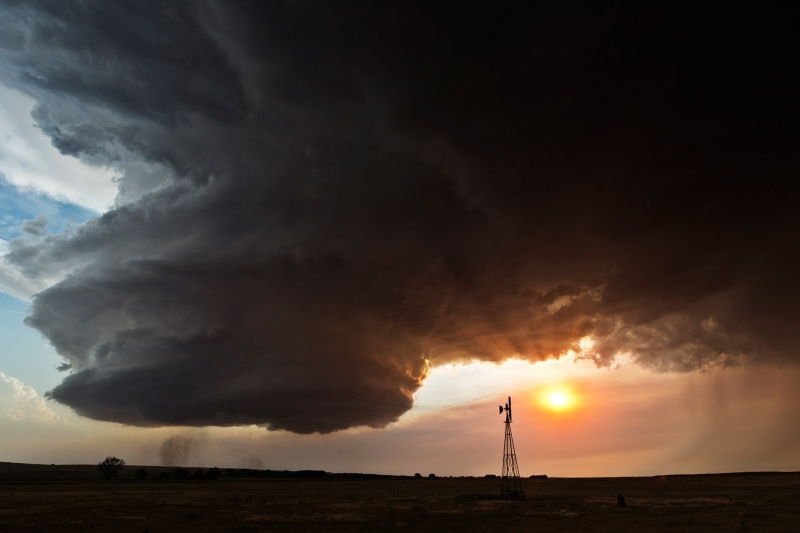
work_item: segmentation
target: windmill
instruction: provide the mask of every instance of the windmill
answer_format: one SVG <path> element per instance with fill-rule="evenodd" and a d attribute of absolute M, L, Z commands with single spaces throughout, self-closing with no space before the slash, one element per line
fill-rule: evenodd
<path fill-rule="evenodd" d="M 505 411 L 505 431 L 502 472 L 501 485 L 501 497 L 512 499 L 524 499 L 525 495 L 522 489 L 521 482 L 511 428 L 512 417 L 511 400 L 510 395 L 505 406 L 499 406 L 499 415 Z"/>

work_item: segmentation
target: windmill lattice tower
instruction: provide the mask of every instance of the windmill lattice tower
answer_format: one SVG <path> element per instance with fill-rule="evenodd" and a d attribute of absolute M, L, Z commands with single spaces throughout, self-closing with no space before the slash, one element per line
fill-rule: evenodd
<path fill-rule="evenodd" d="M 501 496 L 510 499 L 524 499 L 525 495 L 522 489 L 520 475 L 511 428 L 512 417 L 511 404 L 511 399 L 509 395 L 508 400 L 505 406 L 499 406 L 499 415 L 505 411 L 505 431 L 501 485 Z"/>

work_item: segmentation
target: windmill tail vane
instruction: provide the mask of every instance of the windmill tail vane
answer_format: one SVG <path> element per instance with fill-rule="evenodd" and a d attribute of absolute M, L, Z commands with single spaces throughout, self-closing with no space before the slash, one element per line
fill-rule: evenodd
<path fill-rule="evenodd" d="M 499 414 L 505 413 L 505 432 L 501 484 L 501 496 L 511 499 L 524 499 L 525 496 L 521 486 L 521 482 L 511 427 L 512 420 L 511 399 L 509 395 L 507 404 L 499 406 Z"/>

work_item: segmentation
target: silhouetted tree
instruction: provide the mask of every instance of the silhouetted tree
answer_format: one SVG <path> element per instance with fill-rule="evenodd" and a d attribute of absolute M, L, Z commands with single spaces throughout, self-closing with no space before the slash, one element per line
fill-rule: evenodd
<path fill-rule="evenodd" d="M 116 457 L 108 456 L 104 460 L 97 464 L 97 467 L 105 479 L 111 479 L 117 475 L 124 467 L 125 461 Z"/>
<path fill-rule="evenodd" d="M 415 473 L 414 476 L 414 478 L 422 478 L 422 475 L 419 473 Z"/>
<path fill-rule="evenodd" d="M 138 480 L 144 480 L 146 479 L 148 474 L 146 469 L 142 468 L 140 468 L 135 471 L 135 478 Z"/>
<path fill-rule="evenodd" d="M 430 473 L 428 476 L 428 478 L 434 478 L 438 477 L 433 473 Z"/>
<path fill-rule="evenodd" d="M 189 473 L 186 469 L 180 468 L 174 468 L 173 471 L 173 478 L 177 480 L 183 480 L 187 479 Z"/>
<path fill-rule="evenodd" d="M 213 468 L 208 469 L 206 473 L 206 479 L 213 480 L 217 479 L 220 475 L 220 471 L 217 467 L 213 467 Z"/>

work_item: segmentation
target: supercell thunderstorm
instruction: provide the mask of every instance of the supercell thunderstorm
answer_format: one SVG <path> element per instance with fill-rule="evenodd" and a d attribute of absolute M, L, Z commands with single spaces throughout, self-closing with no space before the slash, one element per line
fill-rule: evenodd
<path fill-rule="evenodd" d="M 797 91 L 786 78 L 791 31 L 749 20 L 749 34 L 738 40 L 716 38 L 736 21 L 708 21 L 670 38 L 670 12 L 649 18 L 596 10 L 592 30 L 540 6 L 525 14 L 372 5 L 280 2 L 266 3 L 8 2 L 0 10 L 0 81 L 35 98 L 33 118 L 61 152 L 116 170 L 119 193 L 114 208 L 68 234 L 27 236 L 12 243 L 5 259 L 31 279 L 58 280 L 34 298 L 28 324 L 42 332 L 65 360 L 70 373 L 49 395 L 88 417 L 140 425 L 258 425 L 304 433 L 333 431 L 359 425 L 383 426 L 406 412 L 430 365 L 458 360 L 557 357 L 588 335 L 596 341 L 590 355 L 603 365 L 621 351 L 656 370 L 692 370 L 717 365 L 794 362 L 800 352 L 797 188 L 787 170 L 789 96 Z M 760 40 L 769 57 L 748 54 L 748 39 Z M 646 59 L 625 52 L 631 47 L 653 47 Z"/>

